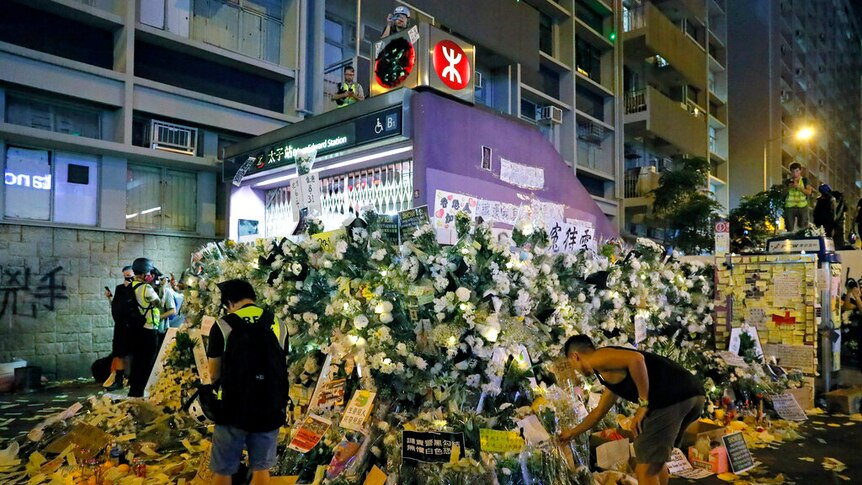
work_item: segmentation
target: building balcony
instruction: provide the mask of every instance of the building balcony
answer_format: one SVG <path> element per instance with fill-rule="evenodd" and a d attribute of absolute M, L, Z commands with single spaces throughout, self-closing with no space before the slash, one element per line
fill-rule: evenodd
<path fill-rule="evenodd" d="M 706 71 L 707 59 L 705 49 L 684 33 L 652 4 L 648 3 L 640 7 L 627 11 L 624 21 L 624 50 L 626 57 L 636 62 L 641 62 L 649 57 L 660 56 L 690 84 L 703 89 L 707 86 L 707 75 Z"/>
<path fill-rule="evenodd" d="M 646 89 L 625 93 L 625 115 L 624 120 L 627 137 L 650 137 L 675 146 L 680 152 L 704 158 L 707 153 L 707 114 L 694 103 L 674 101 L 651 86 Z"/>

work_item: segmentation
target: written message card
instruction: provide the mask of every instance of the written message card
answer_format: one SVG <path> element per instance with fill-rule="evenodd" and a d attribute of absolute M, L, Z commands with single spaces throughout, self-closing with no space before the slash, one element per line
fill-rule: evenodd
<path fill-rule="evenodd" d="M 288 447 L 301 453 L 307 453 L 317 445 L 331 425 L 331 421 L 320 416 L 312 414 L 308 416 L 292 439 Z"/>
<path fill-rule="evenodd" d="M 487 452 L 503 453 L 510 452 L 519 452 L 524 445 L 524 439 L 516 432 L 512 431 L 496 430 L 481 428 L 479 429 L 481 450 Z"/>

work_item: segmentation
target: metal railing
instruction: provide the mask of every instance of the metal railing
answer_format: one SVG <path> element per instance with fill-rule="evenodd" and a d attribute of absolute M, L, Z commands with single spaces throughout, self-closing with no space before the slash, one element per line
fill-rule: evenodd
<path fill-rule="evenodd" d="M 641 90 L 630 91 L 625 93 L 624 102 L 625 110 L 625 114 L 629 114 L 647 111 L 646 94 L 646 89 L 639 89 Z"/>

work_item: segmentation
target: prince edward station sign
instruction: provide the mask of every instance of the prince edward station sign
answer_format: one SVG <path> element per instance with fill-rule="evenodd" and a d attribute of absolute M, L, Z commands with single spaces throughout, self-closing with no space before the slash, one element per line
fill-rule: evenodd
<path fill-rule="evenodd" d="M 247 174 L 259 173 L 295 164 L 297 153 L 309 149 L 316 150 L 318 156 L 329 154 L 375 142 L 402 134 L 402 106 L 398 105 L 347 121 L 335 124 L 319 130 L 275 143 L 252 155 L 254 161 Z"/>

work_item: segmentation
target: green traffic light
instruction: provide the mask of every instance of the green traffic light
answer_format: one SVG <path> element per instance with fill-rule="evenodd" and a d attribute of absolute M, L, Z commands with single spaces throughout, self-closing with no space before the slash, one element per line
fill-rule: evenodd
<path fill-rule="evenodd" d="M 614 32 L 612 31 L 609 35 L 609 40 L 613 42 L 614 41 L 616 40 L 617 36 L 616 32 Z"/>

